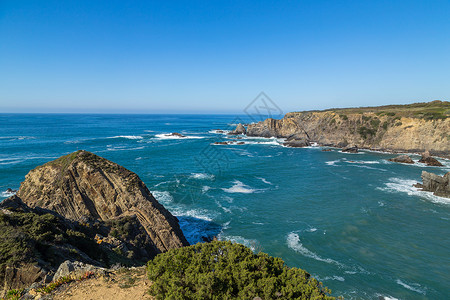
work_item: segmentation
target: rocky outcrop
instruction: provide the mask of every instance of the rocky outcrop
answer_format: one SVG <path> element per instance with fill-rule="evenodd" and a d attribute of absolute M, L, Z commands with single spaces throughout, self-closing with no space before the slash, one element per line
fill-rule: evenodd
<path fill-rule="evenodd" d="M 186 136 L 176 132 L 172 133 L 166 135 L 169 137 L 171 136 L 173 137 L 186 138 Z"/>
<path fill-rule="evenodd" d="M 347 146 L 342 148 L 342 152 L 353 153 L 358 153 L 358 146 L 354 145 L 356 146 Z"/>
<path fill-rule="evenodd" d="M 296 148 L 302 147 L 306 147 L 311 146 L 311 143 L 305 138 L 301 136 L 295 135 L 291 135 L 291 136 L 287 138 L 283 145 L 289 147 L 298 147 Z"/>
<path fill-rule="evenodd" d="M 400 163 L 413 164 L 414 164 L 414 162 L 411 158 L 410 156 L 406 155 L 402 155 L 389 159 L 389 161 Z"/>
<path fill-rule="evenodd" d="M 240 123 L 239 123 L 236 128 L 236 129 L 228 133 L 228 135 L 233 135 L 246 134 L 246 130 L 244 126 Z"/>
<path fill-rule="evenodd" d="M 421 175 L 423 183 L 422 184 L 418 183 L 413 186 L 420 188 L 425 191 L 433 192 L 434 195 L 444 197 L 450 198 L 450 172 L 446 173 L 443 177 L 436 174 L 427 172 L 423 170 Z"/>
<path fill-rule="evenodd" d="M 123 216 L 135 215 L 155 246 L 158 252 L 162 252 L 188 244 L 178 224 L 178 220 L 155 199 L 145 185 L 136 174 L 114 163 L 89 152 L 81 150 L 38 167 L 28 173 L 17 194 L 29 207 L 40 207 L 52 210 L 69 219 L 77 221 L 94 220 L 100 220 L 105 221 Z"/>
<path fill-rule="evenodd" d="M 255 124 L 249 124 L 247 128 L 247 136 L 253 136 L 287 138 L 293 134 L 324 146 L 344 147 L 348 145 L 357 145 L 363 149 L 376 149 L 382 151 L 407 152 L 421 153 L 427 150 L 438 156 L 450 157 L 450 120 L 448 113 L 450 106 L 450 102 L 434 101 L 436 102 L 398 106 L 391 106 L 370 108 L 336 109 L 321 111 L 294 112 L 286 114 L 282 119 L 278 120 L 270 118 Z"/>
<path fill-rule="evenodd" d="M 430 151 L 427 151 L 423 153 L 421 158 L 419 161 L 420 163 L 424 163 L 429 166 L 443 166 L 438 160 L 432 157 L 431 156 L 429 152 Z"/>
<path fill-rule="evenodd" d="M 172 249 L 188 245 L 175 217 L 160 204 L 156 200 L 136 174 L 112 162 L 86 151 L 78 151 L 41 166 L 29 172 L 16 195 L 6 199 L 0 203 L 0 291 L 0 296 L 7 290 L 21 288 L 36 282 L 45 282 L 51 280 L 58 267 L 65 261 L 80 261 L 80 264 L 107 267 L 114 264 L 129 265 L 142 265 L 157 254 Z"/>

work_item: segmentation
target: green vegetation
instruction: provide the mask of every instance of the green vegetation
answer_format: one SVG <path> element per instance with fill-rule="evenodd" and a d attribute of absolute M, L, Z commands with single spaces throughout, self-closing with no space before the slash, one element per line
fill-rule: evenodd
<path fill-rule="evenodd" d="M 171 250 L 165 253 L 157 255 L 153 260 L 148 262 L 147 271 L 149 279 L 153 282 L 150 288 L 150 293 L 158 299 L 251 299 L 258 297 L 265 299 L 335 299 L 327 294 L 331 293 L 305 271 L 300 269 L 287 267 L 281 259 L 270 256 L 264 253 L 255 254 L 248 248 L 243 245 L 220 241 L 216 241 L 209 243 L 202 243 L 187 247 Z"/>
<path fill-rule="evenodd" d="M 430 102 L 409 104 L 407 105 L 391 105 L 375 107 L 346 108 L 340 109 L 333 108 L 324 111 L 331 111 L 337 113 L 342 119 L 342 115 L 370 113 L 373 113 L 379 116 L 386 116 L 391 117 L 395 116 L 402 117 L 407 117 L 431 120 L 442 120 L 450 117 L 450 101 L 441 101 L 437 100 Z"/>
<path fill-rule="evenodd" d="M 49 213 L 39 214 L 32 212 L 12 212 L 9 214 L 0 214 L 0 266 L 1 270 L 5 265 L 15 266 L 21 263 L 29 263 L 38 258 L 46 261 L 56 267 L 66 258 L 79 259 L 78 249 L 92 258 L 101 261 L 106 262 L 107 258 L 104 251 L 98 247 L 89 231 L 81 226 L 75 227 L 71 230 L 70 226 L 61 219 Z"/>
<path fill-rule="evenodd" d="M 3 300 L 18 300 L 22 297 L 24 293 L 24 289 L 12 289 L 7 292 L 4 298 L 1 299 Z"/>
<path fill-rule="evenodd" d="M 362 126 L 358 128 L 358 132 L 361 136 L 363 139 L 367 139 L 368 136 L 374 136 L 376 134 L 376 130 L 374 129 L 368 128 L 364 126 Z"/>

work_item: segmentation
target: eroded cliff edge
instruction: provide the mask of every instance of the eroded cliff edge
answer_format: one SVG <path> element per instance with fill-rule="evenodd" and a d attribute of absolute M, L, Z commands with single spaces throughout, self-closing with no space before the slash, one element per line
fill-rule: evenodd
<path fill-rule="evenodd" d="M 407 105 L 396 105 L 376 107 L 345 109 L 333 109 L 321 111 L 312 111 L 287 113 L 281 120 L 270 119 L 247 126 L 247 136 L 254 136 L 287 138 L 295 135 L 297 139 L 304 139 L 321 145 L 343 147 L 350 145 L 357 145 L 361 148 L 401 152 L 423 152 L 427 150 L 433 154 L 445 157 L 450 157 L 450 101 L 434 101 L 427 103 L 419 103 Z"/>
<path fill-rule="evenodd" d="M 76 260 L 102 267 L 109 267 L 114 264 L 129 265 L 142 265 L 159 253 L 189 245 L 180 228 L 177 219 L 157 201 L 137 175 L 121 166 L 89 152 L 81 150 L 52 161 L 36 168 L 28 173 L 17 194 L 0 203 L 0 254 L 0 294 L 8 289 L 25 287 L 35 282 L 49 281 L 60 264 L 66 260 Z"/>

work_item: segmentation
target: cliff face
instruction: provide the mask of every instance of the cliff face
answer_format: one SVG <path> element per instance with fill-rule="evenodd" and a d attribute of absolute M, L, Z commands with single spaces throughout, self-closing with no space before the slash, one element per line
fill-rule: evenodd
<path fill-rule="evenodd" d="M 94 220 L 106 221 L 115 218 L 127 216 L 136 216 L 139 222 L 143 227 L 159 252 L 188 245 L 188 243 L 180 229 L 177 219 L 156 200 L 145 185 L 136 174 L 112 162 L 86 151 L 78 151 L 36 168 L 28 173 L 17 194 L 29 207 L 40 207 L 52 210 L 69 219 L 77 221 Z"/>
<path fill-rule="evenodd" d="M 269 119 L 255 124 L 250 124 L 247 129 L 247 135 L 269 137 L 273 136 L 286 138 L 295 134 L 298 138 L 304 138 L 322 145 L 343 147 L 347 145 L 357 145 L 362 148 L 372 148 L 388 150 L 412 152 L 423 152 L 427 150 L 436 155 L 449 156 L 450 146 L 450 119 L 448 115 L 450 111 L 450 102 L 442 102 L 438 101 L 411 108 L 407 106 L 401 106 L 355 109 L 347 109 L 307 112 L 296 112 L 286 114 L 282 120 Z"/>
<path fill-rule="evenodd" d="M 98 266 L 107 267 L 118 263 L 122 265 L 142 265 L 159 253 L 172 249 L 189 245 L 180 229 L 177 219 L 156 200 L 136 174 L 112 162 L 86 151 L 78 151 L 41 166 L 29 172 L 16 195 L 4 200 L 0 204 L 0 296 L 9 289 L 26 287 L 35 282 L 49 281 L 60 264 L 67 260 L 75 260 Z"/>

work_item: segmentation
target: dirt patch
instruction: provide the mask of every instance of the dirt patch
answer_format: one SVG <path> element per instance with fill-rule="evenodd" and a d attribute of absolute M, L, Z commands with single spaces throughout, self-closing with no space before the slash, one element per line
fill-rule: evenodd
<path fill-rule="evenodd" d="M 147 293 L 151 283 L 147 278 L 144 268 L 120 269 L 103 276 L 93 278 L 78 282 L 73 282 L 69 284 L 62 286 L 52 293 L 51 298 L 54 299 L 91 300 L 104 299 L 125 300 L 132 299 L 155 299 Z"/>

